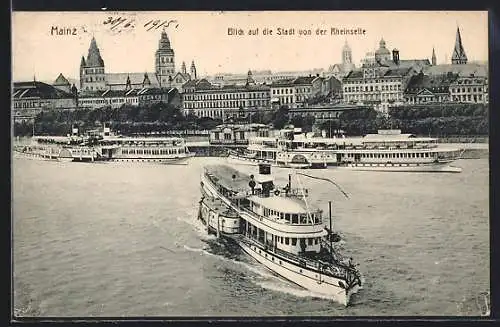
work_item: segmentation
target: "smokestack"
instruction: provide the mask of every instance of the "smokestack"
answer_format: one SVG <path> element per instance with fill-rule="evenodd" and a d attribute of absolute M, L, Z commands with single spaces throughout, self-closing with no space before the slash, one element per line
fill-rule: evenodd
<path fill-rule="evenodd" d="M 393 60 L 394 64 L 399 65 L 399 51 L 397 49 L 393 49 L 392 53 L 393 57 Z"/>
<path fill-rule="evenodd" d="M 270 175 L 271 173 L 271 166 L 270 164 L 266 164 L 262 163 L 263 164 L 259 164 L 259 174 L 262 175 Z"/>

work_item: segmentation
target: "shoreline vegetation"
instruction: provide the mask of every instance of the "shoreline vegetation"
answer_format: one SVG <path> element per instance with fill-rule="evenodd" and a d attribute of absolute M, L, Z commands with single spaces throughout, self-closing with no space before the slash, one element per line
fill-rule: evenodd
<path fill-rule="evenodd" d="M 290 116 L 288 107 L 283 106 L 273 112 L 249 113 L 242 111 L 234 117 L 224 120 L 183 114 L 181 109 L 165 103 L 158 103 L 139 107 L 126 105 L 119 108 L 106 107 L 94 109 L 43 111 L 36 116 L 34 129 L 33 121 L 14 122 L 14 136 L 31 136 L 34 130 L 36 135 L 67 135 L 75 125 L 83 132 L 101 127 L 105 123 L 123 135 L 168 134 L 189 130 L 193 134 L 200 133 L 201 138 L 206 132 L 223 123 L 256 123 L 269 124 L 278 129 L 290 123 L 306 132 L 324 130 L 329 137 L 337 130 L 342 130 L 348 136 L 359 136 L 376 132 L 380 129 L 399 129 L 404 133 L 410 133 L 423 136 L 438 137 L 442 143 L 488 143 L 488 104 L 463 104 L 459 103 L 447 104 L 409 105 L 390 108 L 387 116 L 379 114 L 373 109 L 362 109 L 343 112 L 338 118 L 327 120 L 317 120 L 313 115 L 297 116 Z"/>

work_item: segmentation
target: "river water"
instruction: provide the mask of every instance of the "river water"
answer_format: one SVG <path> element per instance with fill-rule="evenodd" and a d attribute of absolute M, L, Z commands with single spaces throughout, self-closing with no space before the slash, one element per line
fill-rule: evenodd
<path fill-rule="evenodd" d="M 334 179 L 350 195 L 348 200 L 329 183 L 306 178 L 300 180 L 310 191 L 310 201 L 328 213 L 328 200 L 333 201 L 334 228 L 342 234 L 344 251 L 358 263 L 365 280 L 363 289 L 353 297 L 351 305 L 346 308 L 282 280 L 239 251 L 220 243 L 212 236 L 208 236 L 196 218 L 200 195 L 199 176 L 204 164 L 223 162 L 223 158 L 194 158 L 185 166 L 122 163 L 112 164 L 65 163 L 13 158 L 13 262 L 14 308 L 17 316 L 98 317 L 185 316 L 365 316 L 479 315 L 484 311 L 485 295 L 489 290 L 489 167 L 487 159 L 459 160 L 454 164 L 464 169 L 458 174 L 359 172 L 333 169 L 309 171 L 312 175 Z M 285 184 L 289 170 L 276 168 L 277 181 Z M 241 166 L 242 170 L 249 172 L 254 168 Z"/>

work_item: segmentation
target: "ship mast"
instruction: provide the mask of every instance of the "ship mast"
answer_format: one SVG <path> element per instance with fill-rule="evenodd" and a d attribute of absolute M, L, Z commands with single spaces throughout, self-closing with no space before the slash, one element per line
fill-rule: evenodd
<path fill-rule="evenodd" d="M 307 213 L 308 220 L 310 221 L 311 225 L 314 224 L 314 221 L 311 216 L 310 211 L 310 207 L 306 198 L 306 196 L 304 192 L 304 188 L 299 177 L 295 171 L 296 178 L 299 185 L 300 191 L 301 189 L 302 196 L 306 205 Z"/>
<path fill-rule="evenodd" d="M 329 201 L 329 220 L 330 230 L 328 235 L 330 243 L 330 250 L 332 262 L 333 262 L 334 258 L 333 257 L 333 248 L 332 231 L 332 210 L 331 212 L 332 205 L 331 207 L 332 201 Z"/>

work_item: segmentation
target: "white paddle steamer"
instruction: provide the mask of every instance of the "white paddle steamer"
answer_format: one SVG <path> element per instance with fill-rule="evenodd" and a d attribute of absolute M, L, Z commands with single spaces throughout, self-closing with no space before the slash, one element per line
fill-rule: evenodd
<path fill-rule="evenodd" d="M 204 222 L 210 232 L 234 241 L 248 254 L 257 261 L 284 278 L 312 292 L 327 296 L 344 305 L 348 305 L 351 296 L 361 288 L 361 276 L 351 259 L 342 258 L 332 245 L 332 235 L 324 225 L 322 211 L 314 208 L 307 201 L 308 191 L 302 188 L 292 188 L 290 176 L 288 184 L 284 188 L 275 187 L 269 164 L 260 164 L 258 176 L 244 174 L 230 167 L 221 165 L 205 167 L 201 177 L 202 200 L 200 202 L 199 218 Z"/>

